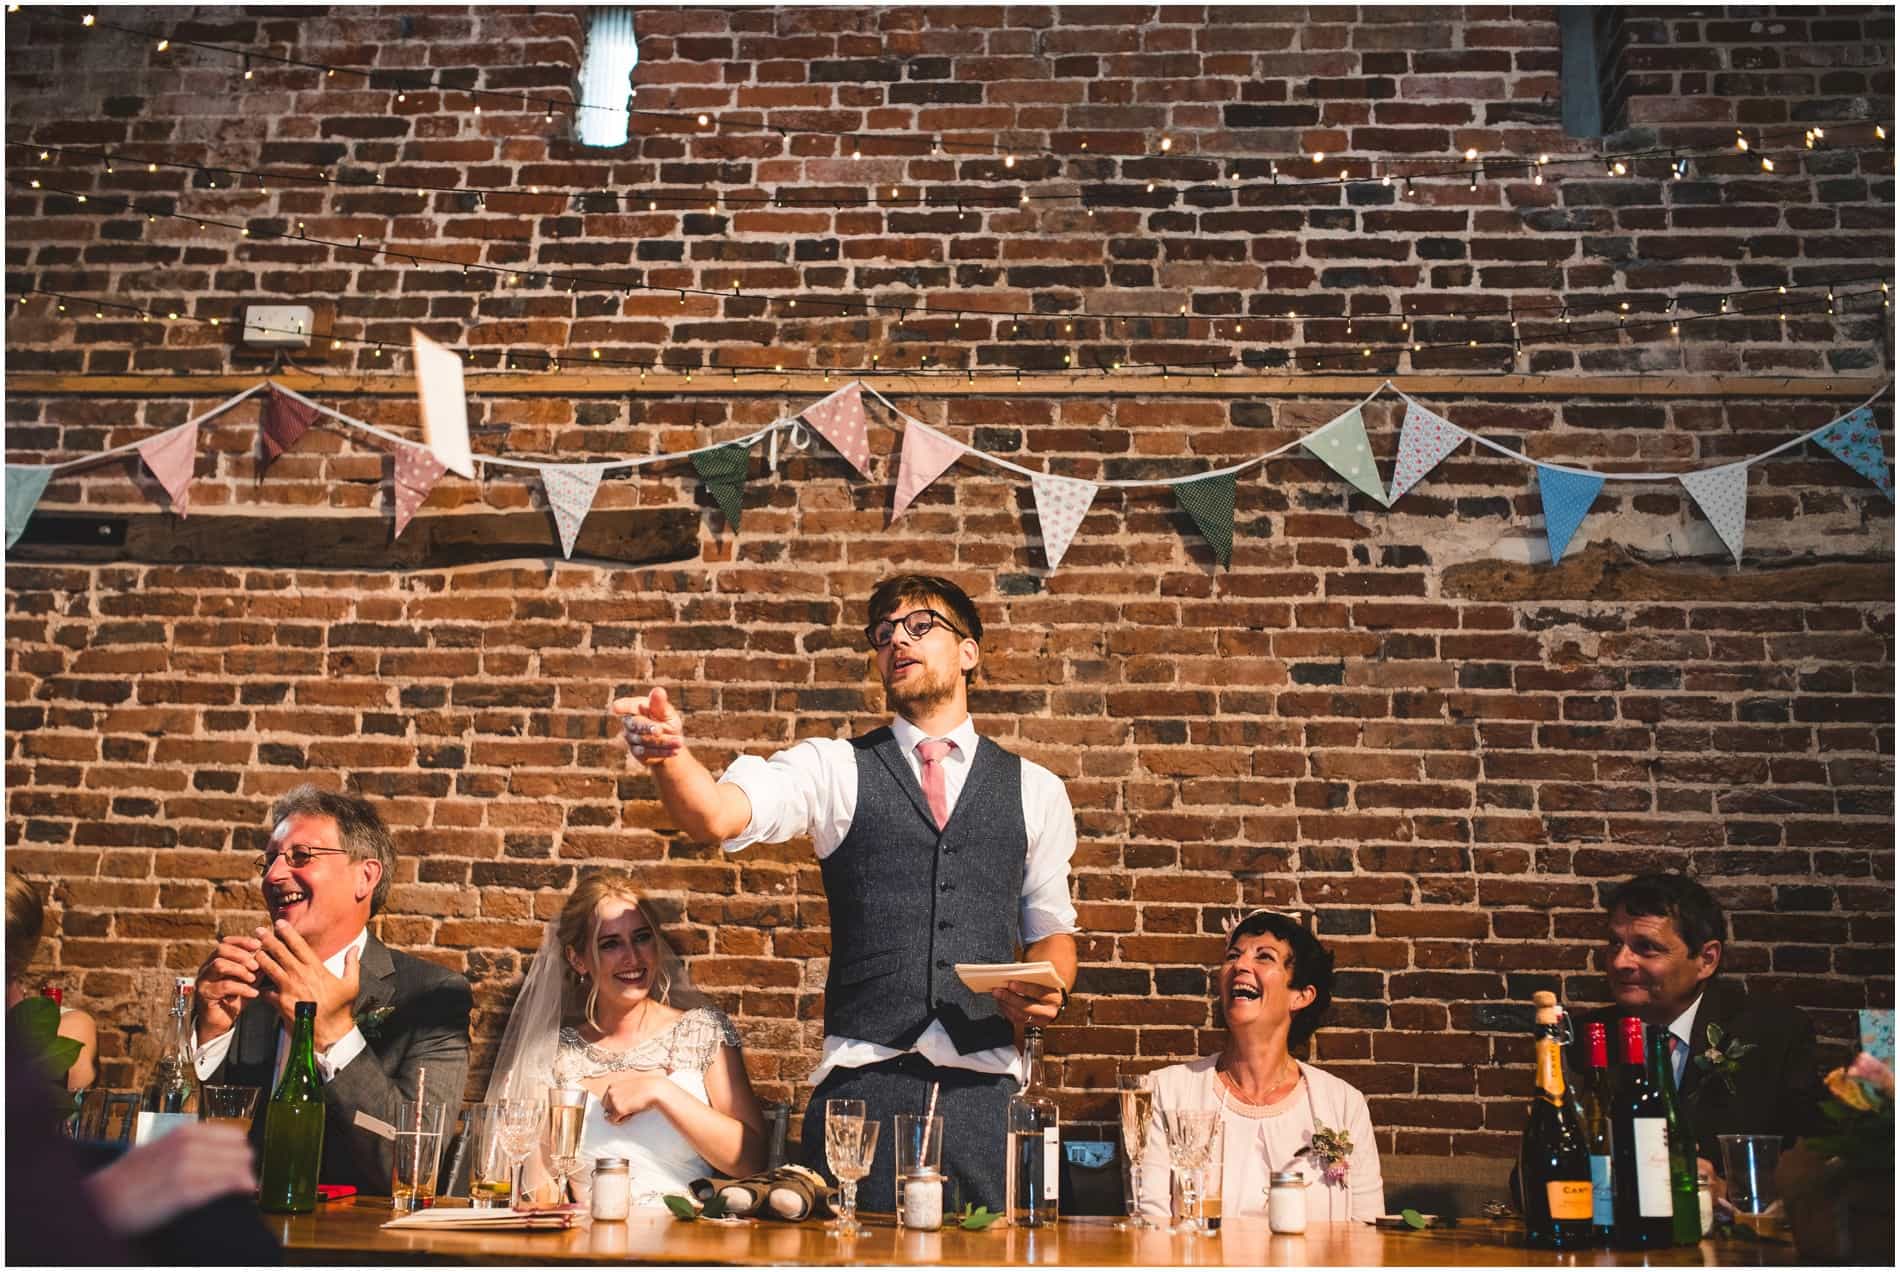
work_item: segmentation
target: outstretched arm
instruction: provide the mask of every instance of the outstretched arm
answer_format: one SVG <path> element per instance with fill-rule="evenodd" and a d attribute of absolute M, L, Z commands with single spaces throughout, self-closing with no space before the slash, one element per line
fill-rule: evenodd
<path fill-rule="evenodd" d="M 672 705 L 664 688 L 654 688 L 647 698 L 617 698 L 609 709 L 621 719 L 630 754 L 651 773 L 662 801 L 675 825 L 697 842 L 717 843 L 736 837 L 744 831 L 752 818 L 751 804 L 743 790 L 734 784 L 718 782 L 684 744 L 682 714 Z"/>

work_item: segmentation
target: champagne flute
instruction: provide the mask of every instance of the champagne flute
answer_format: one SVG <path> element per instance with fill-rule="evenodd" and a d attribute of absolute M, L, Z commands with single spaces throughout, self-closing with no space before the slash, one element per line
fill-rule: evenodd
<path fill-rule="evenodd" d="M 864 1230 L 855 1215 L 857 1183 L 869 1173 L 874 1158 L 880 1123 L 865 1117 L 863 1101 L 828 1101 L 826 1120 L 826 1138 L 827 1160 L 840 1184 L 840 1200 L 837 1219 L 831 1230 L 841 1236 L 857 1236 Z M 856 1106 L 857 1114 L 838 1108 L 842 1106 Z"/>
<path fill-rule="evenodd" d="M 533 1153 L 542 1122 L 542 1107 L 539 1101 L 518 1098 L 500 1101 L 499 1126 L 498 1131 L 502 1150 L 509 1163 L 511 1175 L 510 1196 L 512 1205 L 518 1209 L 525 1203 L 524 1170 L 526 1162 Z"/>
<path fill-rule="evenodd" d="M 583 1087 L 550 1087 L 548 1102 L 549 1165 L 556 1178 L 556 1200 L 566 1201 L 568 1181 L 579 1167 L 579 1152 L 588 1092 Z"/>
<path fill-rule="evenodd" d="M 1208 1231 L 1200 1213 L 1202 1174 L 1209 1162 L 1219 1116 L 1218 1110 L 1198 1109 L 1163 1110 L 1170 1161 L 1180 1180 L 1182 1218 L 1175 1231 L 1197 1235 Z"/>
<path fill-rule="evenodd" d="M 1152 1075 L 1144 1073 L 1122 1073 L 1118 1079 L 1121 1121 L 1126 1180 L 1125 1200 L 1128 1218 L 1113 1225 L 1119 1230 L 1145 1230 L 1159 1227 L 1141 1216 L 1140 1199 L 1141 1183 L 1146 1164 L 1143 1160 L 1152 1123 L 1154 1094 Z"/>

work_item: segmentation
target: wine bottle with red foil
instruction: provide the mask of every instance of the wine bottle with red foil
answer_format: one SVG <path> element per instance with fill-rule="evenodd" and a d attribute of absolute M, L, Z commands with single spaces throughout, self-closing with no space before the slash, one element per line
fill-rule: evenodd
<path fill-rule="evenodd" d="M 1612 1094 L 1609 1063 L 1608 1025 L 1600 1020 L 1586 1024 L 1584 1034 L 1586 1068 L 1578 1083 L 1584 1133 L 1589 1152 L 1593 1193 L 1593 1225 L 1600 1240 L 1608 1242 L 1614 1223 L 1609 1105 Z"/>
<path fill-rule="evenodd" d="M 1644 1023 L 1637 1017 L 1626 1016 L 1615 1021 L 1613 1057 L 1617 1063 L 1614 1094 L 1611 1103 L 1611 1126 L 1613 1213 L 1613 1243 L 1620 1248 L 1635 1249 L 1672 1246 L 1675 1242 L 1674 1217 L 1667 1111 L 1661 1091 L 1652 1078 L 1647 1064 Z"/>
<path fill-rule="evenodd" d="M 1592 1222 L 1592 1186 L 1588 1148 L 1582 1128 L 1567 1097 L 1561 1057 L 1563 1018 L 1554 994 L 1542 990 L 1535 995 L 1536 1088 L 1522 1137 L 1519 1169 L 1527 1245 L 1549 1249 L 1574 1249 L 1597 1244 Z"/>

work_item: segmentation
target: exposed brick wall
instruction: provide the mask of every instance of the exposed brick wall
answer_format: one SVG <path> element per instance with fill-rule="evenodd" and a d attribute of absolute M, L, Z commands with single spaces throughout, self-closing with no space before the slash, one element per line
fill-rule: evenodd
<path fill-rule="evenodd" d="M 1611 486 L 1561 567 L 1536 566 L 1538 496 L 1524 467 L 1465 449 L 1386 514 L 1307 459 L 1242 479 L 1233 569 L 1221 572 L 1165 492 L 1104 490 L 1061 570 L 1044 570 L 1028 488 L 989 468 L 956 468 L 888 530 L 889 470 L 867 483 L 822 449 L 755 473 L 738 539 L 709 510 L 698 557 L 636 570 L 540 559 L 500 568 L 354 572 L 14 560 L 7 572 L 7 860 L 52 885 L 56 928 L 45 963 L 103 1018 L 107 1080 L 125 1086 L 149 1060 L 160 977 L 195 965 L 215 931 L 258 912 L 248 864 L 270 796 L 307 777 L 384 795 L 407 852 L 383 935 L 467 971 L 478 992 L 478 1078 L 490 1060 L 521 958 L 582 864 L 624 861 L 647 876 L 697 974 L 738 1016 L 761 1092 L 793 1099 L 816 1054 L 827 929 L 818 875 L 803 844 L 725 858 L 672 836 L 601 712 L 609 696 L 659 681 L 680 692 L 708 761 L 875 723 L 882 703 L 856 641 L 862 596 L 892 567 L 942 568 L 972 588 L 990 625 L 979 723 L 1066 778 L 1081 821 L 1074 890 L 1085 933 L 1083 994 L 1051 1041 L 1073 1111 L 1087 1110 L 1123 1055 L 1161 1063 L 1219 1045 L 1206 993 L 1221 911 L 1262 901 L 1314 908 L 1345 972 L 1315 1055 L 1369 1093 L 1385 1149 L 1507 1152 L 1527 1085 L 1523 1002 L 1535 986 L 1601 1001 L 1589 963 L 1599 885 L 1647 866 L 1683 866 L 1709 881 L 1736 916 L 1727 967 L 1807 1005 L 1837 1052 L 1860 1005 L 1892 1003 L 1892 509 L 1861 480 L 1812 448 L 1754 470 L 1748 564 L 1738 572 L 1678 486 Z M 1891 151 L 1812 155 L 1767 178 L 1734 159 L 1699 163 L 1691 179 L 1423 182 L 1410 205 L 1385 190 L 1263 188 L 1230 208 L 986 210 L 974 231 L 914 209 L 689 213 L 471 210 L 458 195 L 215 189 L 125 167 L 44 166 L 103 194 L 155 191 L 190 213 L 377 236 L 504 266 L 638 271 L 652 285 L 937 299 L 1051 314 L 1116 308 L 1258 315 L 1238 349 L 1257 365 L 1288 345 L 1343 348 L 1369 331 L 1494 298 L 1711 310 L 1725 290 L 1892 270 Z M 1556 28 L 1551 10 L 641 10 L 643 106 L 759 109 L 781 124 L 997 134 L 1069 152 L 1089 136 L 1093 181 L 1124 185 L 1237 155 L 1254 175 L 1318 146 L 1351 160 L 1579 151 L 1556 127 Z M 24 16 L 8 18 L 9 136 L 251 166 L 335 161 L 430 179 L 793 193 L 880 181 L 1014 185 L 993 162 L 840 157 L 835 141 L 706 139 L 663 128 L 607 158 L 578 150 L 555 125 L 444 94 L 319 87 L 312 73 L 236 67 Z M 1061 341 L 988 323 L 798 320 L 751 297 L 678 304 L 605 288 L 499 287 L 444 270 L 72 208 L 9 185 L 8 280 L 222 316 L 244 300 L 306 296 L 341 334 L 603 352 L 700 366 L 856 364 L 1039 365 Z M 1032 397 L 903 393 L 905 408 L 995 453 L 1080 476 L 1164 477 L 1259 453 L 1325 421 L 1351 396 L 1197 396 L 1145 386 Z M 1771 41 L 1734 33 L 1753 18 L 1631 19 L 1633 58 L 1666 25 L 1709 82 L 1629 97 L 1631 123 L 1686 145 L 1721 141 L 1734 125 L 1891 111 L 1889 11 L 1804 11 Z M 1450 418 L 1545 458 L 1666 470 L 1755 453 L 1841 409 L 1838 398 L 1488 396 L 1481 385 L 1434 401 Z M 393 11 L 203 14 L 198 37 L 342 63 L 445 68 L 485 86 L 564 92 L 579 57 L 573 13 L 428 10 L 403 38 Z M 475 384 L 470 408 L 497 452 L 572 460 L 675 449 L 737 435 L 805 402 L 743 382 L 720 395 L 496 395 Z M 1878 310 L 1686 328 L 1682 342 L 1566 341 L 1556 323 L 1528 324 L 1523 369 L 1883 375 L 1889 323 Z M 255 485 L 249 406 L 205 429 L 193 509 L 370 516 L 387 508 L 386 461 L 358 439 L 318 430 Z M 8 369 L 99 373 L 243 368 L 227 331 L 64 316 L 39 297 L 8 321 Z M 141 438 L 215 401 L 183 379 L 175 397 L 8 396 L 8 460 L 62 458 Z M 48 505 L 149 512 L 152 484 L 122 464 L 54 482 Z M 682 465 L 604 484 L 599 508 L 711 508 Z M 1152 360 L 1236 347 L 1157 323 L 1076 346 Z M 531 507 L 529 483 L 448 480 L 429 516 Z M 324 393 L 323 401 L 396 430 L 415 423 L 409 399 Z M 1510 341 L 1493 323 L 1480 350 L 1420 354 L 1419 366 L 1499 368 Z M 1391 397 L 1366 410 L 1376 452 L 1391 457 L 1400 416 Z M 376 369 L 362 351 L 319 343 L 300 364 Z M 1723 107 L 1680 125 L 1654 113 L 1692 92 Z M 1800 79 L 1751 80 L 1767 55 L 1812 68 Z M 1141 158 L 1164 128 L 1185 155 Z M 139 10 L 158 28 L 191 11 Z"/>

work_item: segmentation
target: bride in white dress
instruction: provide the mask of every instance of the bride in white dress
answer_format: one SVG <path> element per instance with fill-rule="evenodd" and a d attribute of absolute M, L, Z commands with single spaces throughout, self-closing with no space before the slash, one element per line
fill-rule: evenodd
<path fill-rule="evenodd" d="M 764 1167 L 764 1120 L 747 1078 L 737 1033 L 728 1018 L 690 985 L 684 966 L 658 931 L 629 874 L 606 871 L 584 874 L 556 920 L 551 920 L 508 1023 L 488 1097 L 545 1100 L 549 1085 L 581 1086 L 589 1091 L 577 1172 L 570 1181 L 577 1200 L 587 1200 L 593 1159 L 620 1156 L 629 1160 L 633 1205 L 664 1211 L 663 1194 L 687 1194 L 690 1181 L 705 1176 L 744 1177 Z M 554 1200 L 544 1161 L 530 1164 L 527 1189 L 534 1200 Z"/>

